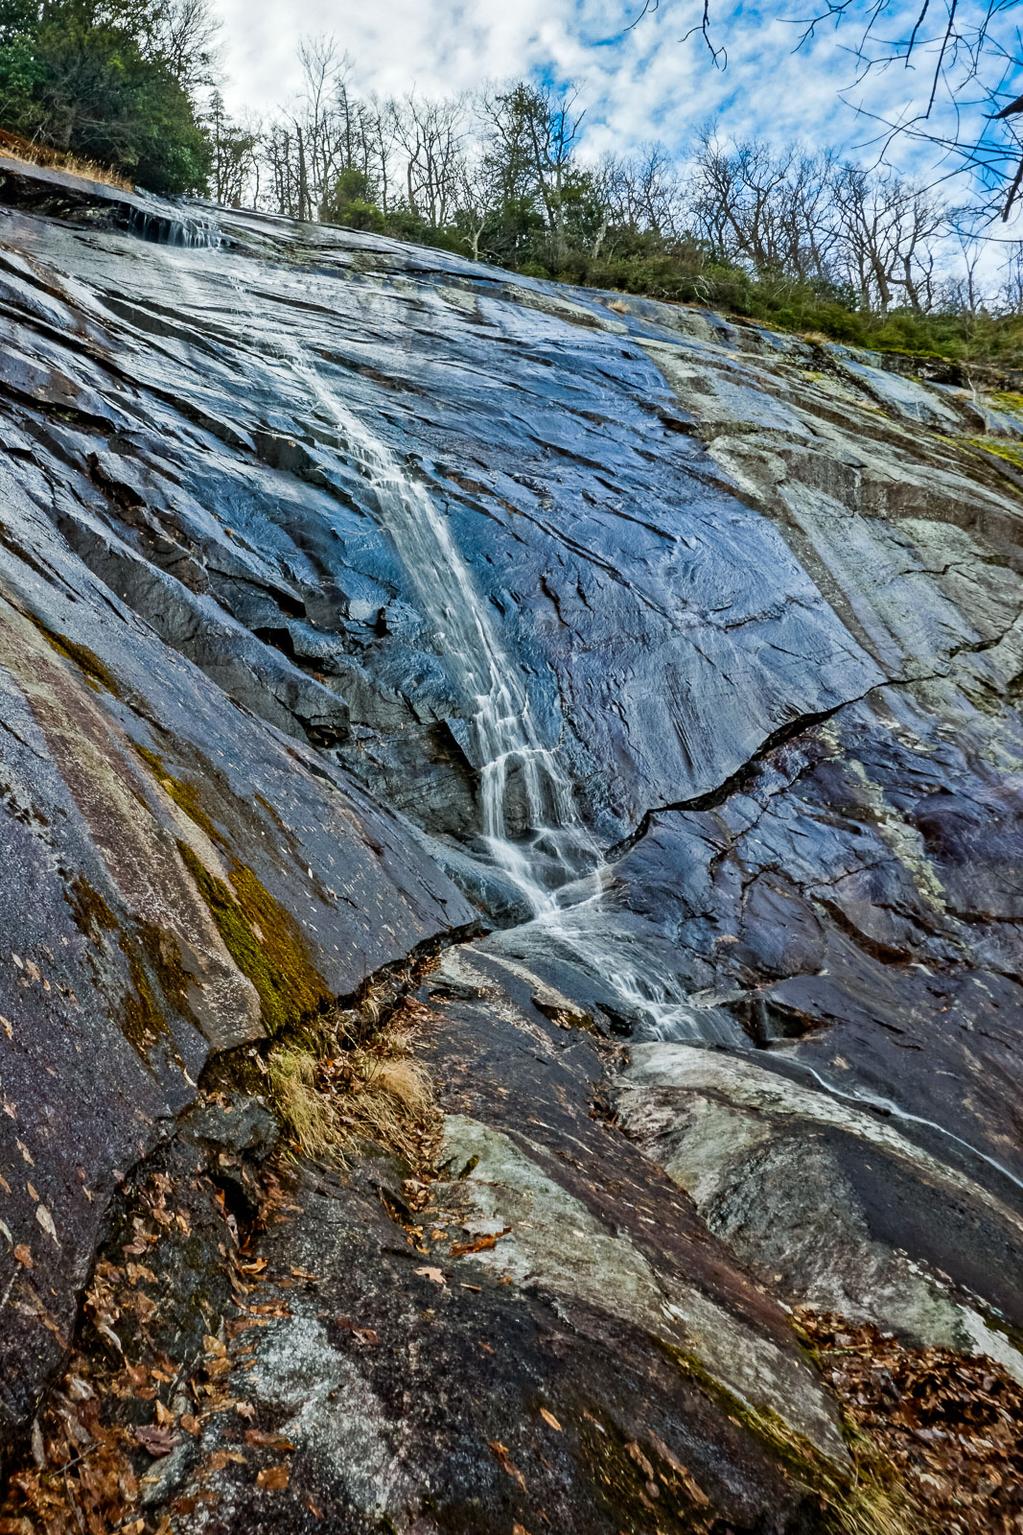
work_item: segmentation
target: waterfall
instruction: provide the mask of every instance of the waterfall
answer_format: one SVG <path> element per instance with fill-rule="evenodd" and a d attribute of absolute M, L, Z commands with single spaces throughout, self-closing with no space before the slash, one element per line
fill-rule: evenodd
<path fill-rule="evenodd" d="M 483 840 L 495 865 L 511 879 L 537 916 L 557 910 L 557 889 L 599 864 L 602 855 L 574 809 L 572 789 L 553 751 L 540 740 L 528 695 L 501 643 L 494 623 L 444 520 L 425 486 L 408 476 L 387 447 L 328 389 L 315 369 L 301 361 L 293 365 L 343 437 L 348 451 L 375 494 L 384 526 L 412 583 L 452 679 L 463 697 L 471 729 L 471 752 L 479 777 Z M 515 840 L 508 829 L 511 774 L 519 771 L 526 811 L 526 840 Z"/>
<path fill-rule="evenodd" d="M 494 937 L 494 956 L 522 954 L 542 971 L 554 956 L 592 981 L 608 1007 L 642 1026 L 645 1037 L 745 1046 L 742 1027 L 719 1008 L 695 1005 L 678 981 L 671 940 L 651 922 L 615 908 L 613 867 L 576 811 L 572 788 L 554 749 L 542 741 L 525 685 L 501 642 L 498 626 L 426 485 L 407 473 L 389 447 L 330 389 L 309 355 L 280 328 L 258 339 L 304 387 L 339 436 L 338 450 L 351 461 L 373 491 L 381 522 L 412 585 L 452 683 L 459 692 L 469 725 L 468 753 L 478 774 L 482 840 L 490 859 L 520 893 L 532 919 Z M 513 835 L 508 809 L 514 788 L 523 802 L 516 819 L 526 826 Z M 226 274 L 244 308 L 248 297 L 230 269 Z M 179 268 L 179 280 L 188 285 L 195 278 Z"/>
<path fill-rule="evenodd" d="M 152 207 L 132 207 L 128 220 L 128 228 L 142 240 L 188 249 L 218 249 L 222 243 L 222 234 L 219 224 L 213 219 L 203 214 L 185 215 L 171 205 L 160 206 L 154 199 Z"/>
<path fill-rule="evenodd" d="M 497 628 L 446 523 L 425 486 L 405 473 L 389 449 L 329 390 L 315 368 L 298 359 L 292 365 L 345 440 L 347 450 L 376 495 L 382 522 L 409 576 L 451 676 L 464 697 L 472 729 L 472 750 L 479 776 L 483 838 L 493 862 L 513 881 L 533 912 L 533 921 L 514 930 L 516 940 L 536 944 L 543 957 L 559 951 L 568 963 L 601 980 L 622 1015 L 642 1021 L 648 1037 L 735 1044 L 745 1043 L 741 1027 L 719 1010 L 694 1007 L 673 972 L 671 944 L 648 923 L 629 925 L 605 898 L 612 868 L 575 810 L 571 785 L 554 754 L 539 738 L 527 692 L 502 646 Z M 526 839 L 517 841 L 509 832 L 510 773 L 519 769 L 528 811 Z"/>

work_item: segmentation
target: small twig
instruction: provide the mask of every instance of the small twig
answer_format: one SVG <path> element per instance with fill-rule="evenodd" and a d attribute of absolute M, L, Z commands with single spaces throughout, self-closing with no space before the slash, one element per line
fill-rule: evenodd
<path fill-rule="evenodd" d="M 82 1451 L 76 1455 L 62 1466 L 53 1468 L 52 1471 L 45 1474 L 57 1474 L 58 1471 L 66 1475 L 69 1470 L 93 1453 L 99 1447 L 94 1441 Z"/>
<path fill-rule="evenodd" d="M 75 1514 L 76 1522 L 80 1531 L 85 1535 L 85 1526 L 81 1511 L 75 1498 L 72 1493 L 70 1482 L 67 1475 L 68 1468 L 65 1466 L 63 1477 L 66 1497 Z"/>

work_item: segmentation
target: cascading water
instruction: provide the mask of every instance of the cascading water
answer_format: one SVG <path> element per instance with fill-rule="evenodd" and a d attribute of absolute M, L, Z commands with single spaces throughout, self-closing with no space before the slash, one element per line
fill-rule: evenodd
<path fill-rule="evenodd" d="M 128 226 L 132 232 L 144 240 L 186 249 L 218 249 L 222 242 L 222 236 L 219 224 L 209 216 L 199 214 L 185 215 L 176 210 L 165 211 L 165 205 L 153 203 L 153 207 L 134 208 L 131 213 Z"/>
<path fill-rule="evenodd" d="M 602 865 L 602 853 L 575 811 L 571 786 L 552 750 L 540 739 L 527 694 L 502 648 L 492 620 L 446 524 L 425 487 L 405 473 L 390 449 L 330 390 L 313 363 L 282 331 L 277 331 L 269 348 L 308 389 L 373 491 L 383 524 L 415 589 L 451 677 L 464 700 L 471 730 L 470 754 L 479 774 L 482 836 L 491 860 L 514 884 L 535 917 L 557 911 L 557 890 Z M 510 835 L 508 810 L 512 776 L 516 773 L 523 789 L 525 836 Z M 244 299 L 238 280 L 228 276 L 238 295 Z"/>
<path fill-rule="evenodd" d="M 426 487 L 406 474 L 387 447 L 335 397 L 312 366 L 296 358 L 292 365 L 344 438 L 349 452 L 376 494 L 382 520 L 412 582 L 448 668 L 470 707 L 484 841 L 494 862 L 519 888 L 534 915 L 530 926 L 541 945 L 563 952 L 567 962 L 604 980 L 623 1014 L 643 1021 L 647 1033 L 660 1037 L 738 1042 L 743 1032 L 729 1020 L 708 1024 L 706 1010 L 694 1009 L 672 974 L 669 957 L 656 951 L 664 942 L 656 932 L 627 930 L 604 898 L 612 867 L 575 810 L 571 786 L 553 750 L 540 741 L 527 693 L 505 651 L 471 573 Z M 509 834 L 509 796 L 513 769 L 520 773 L 526 802 L 527 830 L 524 840 Z"/>
<path fill-rule="evenodd" d="M 384 525 L 411 580 L 452 677 L 468 704 L 472 736 L 471 750 L 480 777 L 480 807 L 484 841 L 496 865 L 510 877 L 537 916 L 557 910 L 556 889 L 598 865 L 601 853 L 574 811 L 570 785 L 554 754 L 539 738 L 528 697 L 505 653 L 469 570 L 426 487 L 407 476 L 385 445 L 330 392 L 313 368 L 298 362 L 296 368 L 345 440 L 350 453 L 375 493 Z M 526 840 L 515 840 L 509 833 L 508 811 L 511 776 L 516 769 L 520 775 L 526 810 Z"/>
<path fill-rule="evenodd" d="M 461 697 L 470 728 L 467 750 L 478 772 L 482 840 L 492 862 L 519 891 L 532 919 L 496 939 L 495 958 L 506 939 L 509 951 L 554 956 L 596 982 L 608 1007 L 642 1026 L 646 1036 L 700 1042 L 741 1044 L 743 1030 L 721 1010 L 693 1007 L 674 971 L 670 940 L 652 924 L 616 910 L 610 896 L 614 869 L 576 811 L 571 785 L 554 751 L 541 740 L 528 694 L 500 640 L 498 630 L 445 521 L 425 485 L 407 474 L 390 449 L 332 391 L 308 354 L 279 327 L 261 343 L 303 385 L 340 440 L 339 448 L 371 486 L 381 521 L 416 592 L 449 675 Z M 245 307 L 247 295 L 230 271 L 227 276 Z M 193 276 L 182 268 L 179 278 L 189 284 Z"/>

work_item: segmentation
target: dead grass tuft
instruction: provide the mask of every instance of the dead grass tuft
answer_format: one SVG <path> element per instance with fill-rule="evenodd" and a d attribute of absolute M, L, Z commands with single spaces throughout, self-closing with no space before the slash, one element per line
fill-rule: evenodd
<path fill-rule="evenodd" d="M 369 1140 L 395 1150 L 408 1162 L 413 1163 L 434 1109 L 432 1085 L 424 1068 L 413 1060 L 400 1058 L 380 1061 L 372 1060 L 361 1063 L 362 1069 L 351 1091 L 340 1107 L 345 1141 Z"/>
<path fill-rule="evenodd" d="M 797 1478 L 820 1495 L 826 1511 L 826 1528 L 838 1535 L 924 1535 L 911 1501 L 891 1467 L 886 1465 L 876 1446 L 868 1437 L 846 1430 L 853 1462 L 851 1474 L 824 1458 L 778 1414 L 749 1407 L 743 1411 L 743 1421 L 768 1445 Z"/>
<path fill-rule="evenodd" d="M 438 1117 L 429 1073 L 413 1056 L 422 1007 L 407 1000 L 369 1040 L 353 1040 L 353 1016 L 342 1012 L 328 1018 L 310 1035 L 278 1044 L 269 1056 L 269 1070 L 276 1103 L 298 1149 L 308 1156 L 342 1161 L 362 1143 L 371 1142 L 394 1152 L 411 1165 L 416 1165 L 433 1133 Z M 359 1024 L 376 1026 L 381 1015 L 377 999 L 370 997 L 360 1011 Z"/>
<path fill-rule="evenodd" d="M 330 1156 L 338 1140 L 330 1101 L 318 1085 L 319 1057 L 313 1051 L 298 1045 L 281 1045 L 272 1052 L 269 1059 L 269 1074 L 275 1101 L 291 1135 L 305 1155 L 316 1158 Z"/>
<path fill-rule="evenodd" d="M 857 1456 L 855 1477 L 851 1486 L 833 1505 L 835 1522 L 842 1535 L 914 1535 L 920 1526 L 904 1492 L 883 1471 L 875 1469 L 872 1455 L 868 1458 Z"/>
<path fill-rule="evenodd" d="M 113 170 L 96 162 L 35 144 L 6 130 L 0 130 L 0 154 L 25 164 L 56 170 L 97 182 L 128 192 L 133 190 L 132 184 Z"/>

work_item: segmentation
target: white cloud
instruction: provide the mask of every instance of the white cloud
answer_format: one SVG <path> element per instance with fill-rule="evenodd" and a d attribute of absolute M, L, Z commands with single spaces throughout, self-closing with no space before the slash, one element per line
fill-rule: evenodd
<path fill-rule="evenodd" d="M 725 136 L 760 136 L 782 145 L 830 146 L 867 161 L 878 153 L 880 129 L 848 103 L 860 103 L 884 117 L 898 116 L 914 93 L 927 93 L 925 60 L 912 72 L 898 64 L 839 96 L 855 77 L 855 63 L 847 45 L 857 40 L 854 28 L 824 29 L 797 52 L 801 26 L 779 19 L 779 0 L 716 0 L 716 39 L 728 45 L 728 68 L 716 69 L 700 39 L 681 40 L 686 27 L 699 13 L 697 0 L 664 0 L 629 31 L 622 27 L 639 10 L 639 0 L 381 0 L 375 5 L 336 7 L 336 0 L 306 0 L 300 9 L 281 0 L 213 0 L 223 20 L 223 60 L 228 76 L 226 95 L 231 110 L 268 113 L 300 87 L 296 50 L 299 35 L 333 34 L 352 59 L 354 85 L 384 95 L 415 89 L 426 95 L 452 95 L 490 80 L 535 75 L 576 82 L 585 108 L 585 153 L 595 155 L 609 149 L 627 150 L 654 138 L 682 157 L 697 130 L 709 121 Z M 935 163 L 932 148 L 901 139 L 890 154 L 907 170 Z M 901 0 L 901 13 L 915 17 L 920 0 Z M 887 30 L 890 36 L 904 30 L 898 9 Z M 980 0 L 958 0 L 965 10 Z M 793 4 L 794 14 L 813 8 Z"/>

